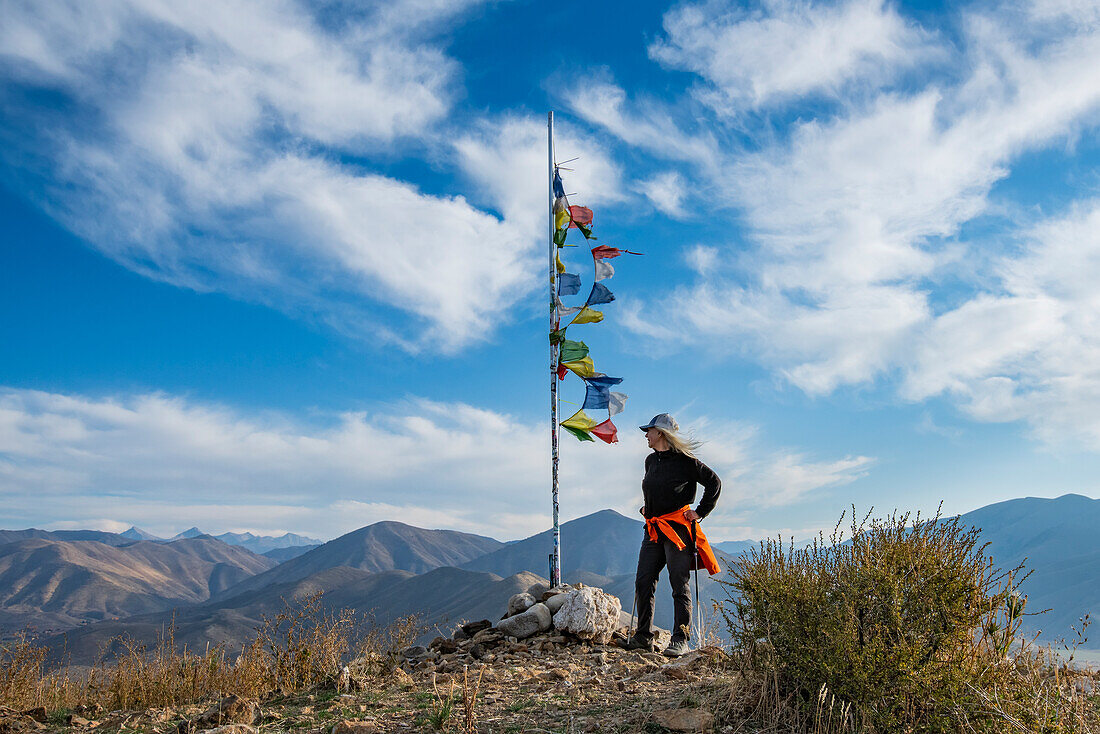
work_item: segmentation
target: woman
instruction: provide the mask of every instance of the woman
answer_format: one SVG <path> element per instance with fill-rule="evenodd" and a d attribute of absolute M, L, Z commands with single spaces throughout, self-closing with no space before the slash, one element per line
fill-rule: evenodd
<path fill-rule="evenodd" d="M 721 481 L 715 473 L 693 455 L 700 443 L 680 436 L 678 425 L 669 414 L 664 413 L 654 417 L 648 424 L 640 426 L 653 453 L 646 457 L 642 487 L 645 505 L 639 510 L 646 519 L 646 533 L 640 550 L 636 579 L 636 594 L 638 614 L 638 630 L 626 645 L 627 649 L 653 650 L 655 594 L 661 569 L 667 565 L 674 604 L 674 628 L 671 641 L 664 651 L 665 656 L 676 657 L 686 652 L 691 620 L 690 572 L 694 567 L 696 539 L 708 570 L 714 574 L 718 569 L 714 556 L 696 524 L 713 510 L 720 493 Z M 689 506 L 695 500 L 697 483 L 705 488 L 702 499 L 694 510 Z"/>

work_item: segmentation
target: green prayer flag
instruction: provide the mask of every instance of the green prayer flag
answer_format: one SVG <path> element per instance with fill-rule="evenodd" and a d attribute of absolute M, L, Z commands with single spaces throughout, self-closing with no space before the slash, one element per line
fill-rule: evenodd
<path fill-rule="evenodd" d="M 594 442 L 594 438 L 587 432 L 570 426 L 563 426 L 561 426 L 579 440 Z"/>
<path fill-rule="evenodd" d="M 575 362 L 584 359 L 589 353 L 589 349 L 584 342 L 573 341 L 566 339 L 561 342 L 560 353 L 560 361 L 563 363 Z"/>
<path fill-rule="evenodd" d="M 549 337 L 551 346 L 557 344 L 564 340 L 566 329 L 562 328 L 554 331 L 550 333 Z"/>

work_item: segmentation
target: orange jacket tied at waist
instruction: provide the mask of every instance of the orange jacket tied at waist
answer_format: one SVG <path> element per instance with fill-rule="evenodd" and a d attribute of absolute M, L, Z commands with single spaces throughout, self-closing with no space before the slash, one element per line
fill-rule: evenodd
<path fill-rule="evenodd" d="M 667 514 L 656 517 L 646 519 L 645 524 L 649 539 L 653 542 L 659 542 L 659 536 L 663 535 L 676 545 L 678 550 L 682 550 L 687 547 L 670 523 L 677 523 L 691 530 L 691 523 L 685 519 L 683 513 L 691 507 L 685 506 Z M 696 526 L 696 546 L 704 567 L 712 575 L 721 571 L 717 560 L 701 528 Z"/>

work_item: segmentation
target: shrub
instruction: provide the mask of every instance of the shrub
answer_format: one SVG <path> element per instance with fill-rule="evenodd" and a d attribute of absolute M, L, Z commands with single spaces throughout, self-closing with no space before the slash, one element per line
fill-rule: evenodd
<path fill-rule="evenodd" d="M 826 696 L 841 728 L 880 732 L 1033 731 L 1088 731 L 1086 705 L 1052 671 L 1053 661 L 1016 636 L 1027 600 L 1018 593 L 1022 569 L 998 570 L 979 543 L 978 531 L 938 516 L 925 520 L 895 513 L 884 519 L 852 521 L 850 540 L 841 544 L 840 522 L 828 542 L 822 537 L 802 550 L 769 540 L 735 561 L 724 584 L 728 599 L 720 606 L 739 658 L 771 699 L 773 719 L 785 715 L 803 722 L 820 721 Z"/>

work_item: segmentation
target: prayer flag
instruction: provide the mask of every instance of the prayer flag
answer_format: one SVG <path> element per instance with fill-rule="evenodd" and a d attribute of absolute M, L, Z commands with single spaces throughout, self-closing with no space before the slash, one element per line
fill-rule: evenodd
<path fill-rule="evenodd" d="M 586 396 L 581 408 L 595 410 L 608 409 L 609 405 L 609 394 L 607 388 L 589 383 L 586 386 Z"/>
<path fill-rule="evenodd" d="M 614 267 L 608 262 L 602 259 L 596 259 L 594 263 L 595 267 L 595 281 L 599 281 L 610 278 L 614 275 Z"/>
<path fill-rule="evenodd" d="M 616 415 L 622 412 L 625 408 L 625 403 L 628 398 L 626 394 L 615 392 L 609 392 L 609 403 L 608 408 L 610 417 Z"/>
<path fill-rule="evenodd" d="M 585 306 L 580 311 L 571 323 L 575 324 L 594 323 L 602 321 L 604 317 L 603 313 Z"/>
<path fill-rule="evenodd" d="M 608 258 L 614 258 L 619 256 L 624 253 L 616 248 L 604 245 L 601 245 L 591 249 L 591 251 L 594 259 L 598 260 Z"/>
<path fill-rule="evenodd" d="M 559 362 L 557 370 L 557 375 L 559 380 L 564 380 L 568 370 L 564 365 Z"/>
<path fill-rule="evenodd" d="M 549 336 L 550 341 L 551 345 L 557 344 L 561 342 L 565 337 L 566 329 L 562 328 L 551 332 Z"/>
<path fill-rule="evenodd" d="M 555 255 L 556 263 L 556 273 L 560 274 L 565 272 L 565 267 L 564 263 L 560 260 L 560 254 L 556 253 Z"/>
<path fill-rule="evenodd" d="M 576 274 L 566 273 L 562 273 L 557 277 L 558 291 L 559 296 L 568 296 L 577 294 L 580 290 L 581 282 L 580 276 Z"/>
<path fill-rule="evenodd" d="M 594 283 L 585 305 L 596 305 L 610 303 L 616 299 L 609 289 L 601 283 Z"/>
<path fill-rule="evenodd" d="M 591 428 L 590 433 L 600 439 L 609 444 L 617 442 L 617 429 L 609 417 L 609 419 Z"/>
<path fill-rule="evenodd" d="M 569 362 L 562 362 L 561 365 L 581 377 L 584 378 L 595 376 L 595 371 L 593 361 L 590 356 L 586 356 L 582 359 Z"/>
<path fill-rule="evenodd" d="M 573 428 L 585 431 L 589 430 L 596 426 L 597 422 L 587 415 L 582 408 L 573 415 L 560 423 L 562 427 Z"/>
<path fill-rule="evenodd" d="M 562 319 L 580 311 L 584 307 L 580 306 L 566 307 L 558 298 L 556 301 L 556 307 L 558 314 L 558 318 Z"/>
<path fill-rule="evenodd" d="M 570 215 L 570 227 L 579 227 L 583 225 L 590 226 L 593 220 L 593 214 L 592 210 L 585 207 L 573 205 L 568 207 Z"/>
<path fill-rule="evenodd" d="M 576 228 L 580 230 L 584 236 L 586 240 L 593 240 L 598 239 L 592 235 L 592 230 L 589 225 L 581 224 L 576 224 Z"/>
<path fill-rule="evenodd" d="M 553 192 L 555 197 L 565 197 L 565 194 L 562 180 L 559 171 L 555 168 L 553 179 Z"/>
<path fill-rule="evenodd" d="M 569 426 L 563 426 L 562 427 L 579 440 L 584 441 L 594 441 L 593 437 L 586 431 Z"/>
<path fill-rule="evenodd" d="M 559 248 L 564 246 L 566 238 L 567 230 L 558 227 L 554 234 L 554 242 Z"/>
<path fill-rule="evenodd" d="M 589 355 L 589 347 L 583 342 L 572 341 L 567 339 L 561 342 L 560 353 L 560 361 L 563 363 L 575 362 L 583 359 Z"/>

